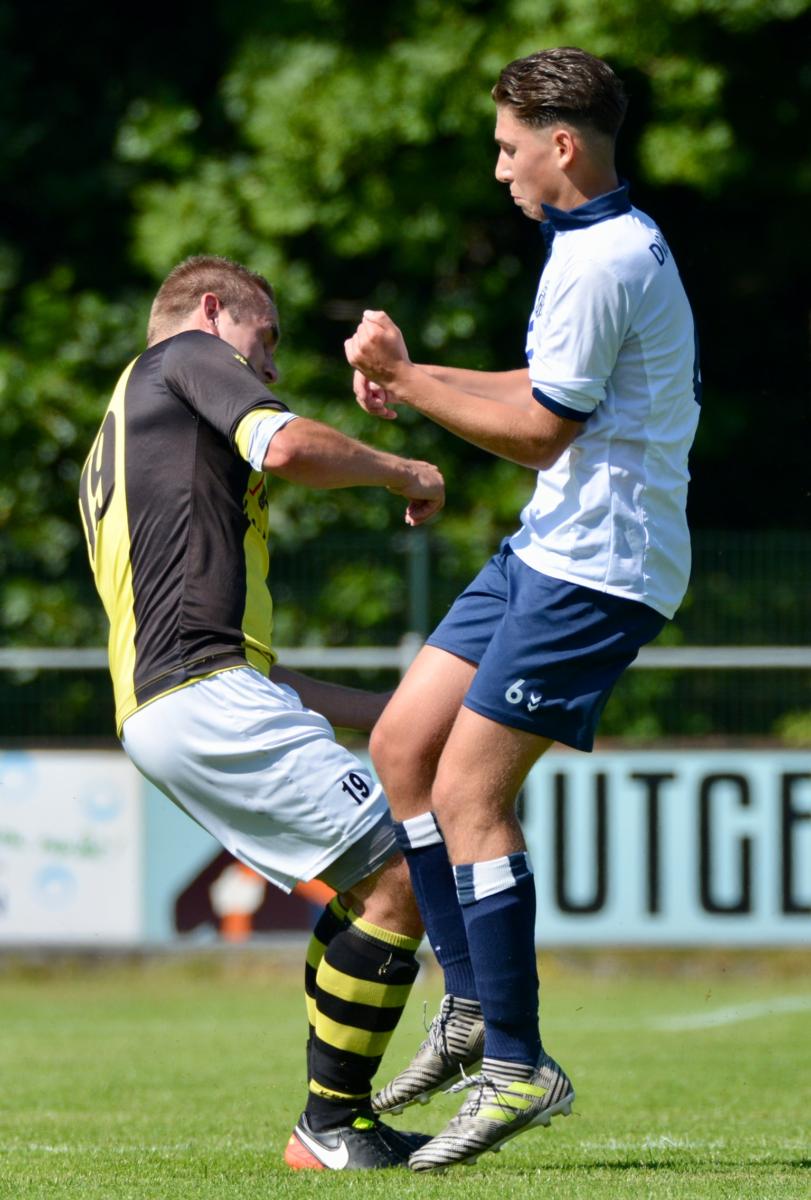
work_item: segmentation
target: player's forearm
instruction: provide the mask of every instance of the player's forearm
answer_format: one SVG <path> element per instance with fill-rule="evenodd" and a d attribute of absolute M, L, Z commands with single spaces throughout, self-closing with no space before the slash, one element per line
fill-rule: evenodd
<path fill-rule="evenodd" d="M 531 402 L 531 387 L 528 370 L 524 367 L 508 371 L 493 372 L 443 366 L 438 364 L 418 364 L 419 368 L 438 381 L 468 394 L 496 400 L 502 403 L 525 407 Z"/>
<path fill-rule="evenodd" d="M 264 469 L 290 482 L 323 489 L 357 486 L 376 486 L 397 489 L 410 479 L 409 461 L 365 445 L 322 423 L 300 417 L 278 432 L 271 441 L 264 462 Z"/>
<path fill-rule="evenodd" d="M 306 706 L 321 714 L 334 725 L 363 732 L 370 732 L 390 697 L 390 693 L 375 693 L 325 682 L 276 664 L 271 670 L 270 675 L 275 682 L 289 685 L 297 692 Z"/>
<path fill-rule="evenodd" d="M 563 448 L 554 434 L 547 434 L 542 413 L 528 391 L 526 404 L 507 404 L 487 396 L 475 395 L 444 382 L 430 372 L 410 363 L 399 364 L 392 379 L 384 385 L 395 401 L 406 404 L 456 435 L 498 456 L 533 469 L 548 467 L 556 460 Z"/>

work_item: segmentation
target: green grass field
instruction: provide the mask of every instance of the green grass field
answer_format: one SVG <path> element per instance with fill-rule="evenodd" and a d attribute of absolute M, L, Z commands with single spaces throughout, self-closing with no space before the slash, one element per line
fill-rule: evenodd
<path fill-rule="evenodd" d="M 151 961 L 141 964 L 0 965 L 1 1030 L 0 1035 L 0 1197 L 65 1197 L 93 1200 L 228 1200 L 268 1197 L 409 1197 L 477 1199 L 675 1197 L 808 1197 L 811 1192 L 809 1117 L 811 1110 L 811 962 L 808 957 L 766 955 L 745 964 L 735 956 L 556 958 L 543 962 L 543 1025 L 548 1046 L 573 1076 L 578 1094 L 573 1116 L 515 1139 L 501 1153 L 439 1176 L 414 1176 L 406 1171 L 371 1173 L 289 1172 L 280 1156 L 303 1099 L 303 1019 L 298 974 L 290 955 L 251 955 Z M 422 1035 L 423 1000 L 433 1007 L 439 995 L 438 975 L 424 971 L 388 1056 L 388 1071 L 404 1063 Z M 459 1101 L 443 1097 L 398 1119 L 406 1127 L 437 1130 Z"/>

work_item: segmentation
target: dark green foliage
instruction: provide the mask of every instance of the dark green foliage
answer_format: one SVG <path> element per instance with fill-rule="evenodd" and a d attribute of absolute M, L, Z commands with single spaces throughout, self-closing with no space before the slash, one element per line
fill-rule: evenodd
<path fill-rule="evenodd" d="M 89 585 L 74 495 L 83 457 L 118 371 L 141 347 L 147 306 L 158 281 L 179 258 L 198 250 L 230 254 L 269 274 L 278 291 L 283 329 L 280 394 L 298 409 L 396 451 L 436 461 L 447 473 L 450 503 L 440 523 L 434 595 L 449 597 L 510 528 L 531 486 L 531 474 L 486 456 L 406 413 L 394 424 L 374 423 L 351 400 L 341 347 L 364 307 L 385 307 L 403 327 L 414 357 L 492 369 L 520 365 L 526 312 L 539 264 L 538 230 L 515 212 L 493 176 L 491 85 L 504 62 L 546 44 L 578 44 L 609 58 L 628 82 L 633 100 L 620 154 L 636 203 L 657 217 L 675 252 L 699 318 L 705 379 L 705 413 L 693 462 L 692 521 L 696 528 L 802 529 L 809 519 L 804 362 L 807 344 L 807 209 L 811 178 L 805 121 L 811 74 L 806 63 L 809 0 L 668 0 L 660 5 L 620 0 L 600 5 L 540 0 L 357 3 L 353 0 L 237 1 L 171 5 L 171 25 L 148 5 L 129 15 L 83 0 L 67 8 L 0 4 L 3 70 L 0 74 L 0 303 L 0 638 L 15 644 L 96 644 L 103 638 L 103 617 Z M 280 486 L 272 492 L 277 560 L 306 571 L 315 539 L 327 547 L 321 593 L 299 608 L 278 605 L 284 639 L 391 640 L 406 626 L 407 602 L 398 546 L 402 504 L 376 492 L 311 493 Z M 373 534 L 387 549 L 359 557 L 338 548 Z"/>

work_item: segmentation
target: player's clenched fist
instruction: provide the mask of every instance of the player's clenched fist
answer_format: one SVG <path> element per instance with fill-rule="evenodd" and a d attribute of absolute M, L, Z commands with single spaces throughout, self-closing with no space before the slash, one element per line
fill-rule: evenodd
<path fill-rule="evenodd" d="M 353 391 L 359 405 L 370 414 L 387 420 L 396 419 L 398 413 L 390 406 L 391 399 L 385 388 L 378 384 L 368 380 L 362 372 L 356 369 L 353 374 Z"/>
<path fill-rule="evenodd" d="M 407 524 L 414 526 L 420 525 L 440 510 L 444 506 L 445 494 L 444 480 L 439 470 L 432 464 L 417 460 L 404 460 L 405 472 L 402 480 L 388 486 L 388 490 L 395 494 L 406 497 L 409 502 L 406 509 L 405 520 Z"/>
<path fill-rule="evenodd" d="M 345 351 L 349 363 L 369 381 L 385 388 L 394 382 L 399 368 L 410 365 L 409 355 L 401 332 L 384 311 L 366 310 L 354 335 L 345 341 Z"/>

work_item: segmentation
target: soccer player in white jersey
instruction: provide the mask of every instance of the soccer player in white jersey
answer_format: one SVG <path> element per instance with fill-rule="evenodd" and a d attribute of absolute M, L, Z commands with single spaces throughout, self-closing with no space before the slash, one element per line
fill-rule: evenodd
<path fill-rule="evenodd" d="M 614 143 L 627 106 L 623 86 L 607 64 L 574 47 L 539 52 L 507 65 L 495 86 L 497 177 L 526 216 L 540 222 L 547 253 L 527 331 L 526 367 L 490 373 L 411 363 L 402 334 L 384 312 L 368 312 L 346 347 L 358 400 L 369 412 L 390 420 L 404 403 L 462 438 L 503 458 L 538 470 L 536 489 L 521 513 L 519 527 L 455 602 L 405 676 L 374 732 L 371 752 L 388 795 L 431 943 L 445 974 L 446 997 L 411 1065 L 374 1098 L 378 1111 L 396 1112 L 460 1077 L 471 1092 L 447 1127 L 410 1157 L 415 1171 L 469 1162 L 525 1129 L 570 1111 L 574 1090 L 564 1070 L 544 1051 L 539 1034 L 534 881 L 513 801 L 530 767 L 555 741 L 589 752 L 602 709 L 618 677 L 675 612 L 688 581 L 690 552 L 685 513 L 690 448 L 699 414 L 699 375 L 692 313 L 666 240 L 651 219 L 634 207 L 614 165 Z M 481 1054 L 484 1042 L 481 1074 L 468 1075 Z"/>

